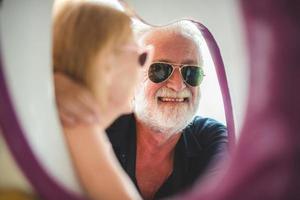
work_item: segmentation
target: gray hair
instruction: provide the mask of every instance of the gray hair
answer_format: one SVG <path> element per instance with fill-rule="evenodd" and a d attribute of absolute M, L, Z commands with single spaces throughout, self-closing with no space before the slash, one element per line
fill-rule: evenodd
<path fill-rule="evenodd" d="M 200 55 L 199 54 L 199 59 L 203 61 L 204 61 L 203 53 L 206 46 L 206 43 L 204 38 L 202 34 L 196 25 L 196 24 L 188 20 L 182 20 L 169 24 L 165 26 L 154 27 L 143 23 L 137 20 L 132 22 L 134 23 L 132 25 L 135 36 L 139 39 L 137 40 L 142 41 L 145 36 L 149 33 L 156 30 L 169 32 L 173 34 L 177 34 L 189 39 L 194 42 L 197 47 L 198 47 Z"/>

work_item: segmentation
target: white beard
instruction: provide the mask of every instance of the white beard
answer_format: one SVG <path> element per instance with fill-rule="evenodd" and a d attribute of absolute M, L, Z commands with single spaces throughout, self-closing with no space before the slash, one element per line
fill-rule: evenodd
<path fill-rule="evenodd" d="M 156 132 L 166 134 L 170 136 L 177 133 L 181 132 L 192 120 L 197 110 L 200 98 L 200 94 L 196 97 L 194 102 L 192 102 L 192 96 L 191 92 L 187 88 L 179 93 L 177 93 L 165 87 L 162 87 L 157 91 L 156 96 L 151 99 L 146 98 L 144 88 L 139 88 L 139 90 L 136 90 L 133 108 L 134 108 L 134 112 L 138 120 L 139 120 L 151 129 Z M 179 103 L 175 103 L 173 106 L 172 103 L 166 103 L 160 102 L 157 98 L 158 96 L 175 97 L 189 96 L 189 102 Z"/>

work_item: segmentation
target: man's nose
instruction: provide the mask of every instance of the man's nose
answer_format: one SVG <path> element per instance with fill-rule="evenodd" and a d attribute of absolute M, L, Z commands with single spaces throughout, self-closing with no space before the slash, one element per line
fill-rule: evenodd
<path fill-rule="evenodd" d="M 179 69 L 173 69 L 175 70 L 167 82 L 167 85 L 166 86 L 171 89 L 172 89 L 177 92 L 183 90 L 186 86 L 186 85 L 183 80 L 181 75 Z"/>

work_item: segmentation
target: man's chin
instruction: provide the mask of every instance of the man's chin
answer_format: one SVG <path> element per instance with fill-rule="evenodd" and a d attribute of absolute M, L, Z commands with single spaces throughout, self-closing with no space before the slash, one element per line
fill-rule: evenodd
<path fill-rule="evenodd" d="M 137 114 L 137 118 L 142 121 L 150 128 L 154 131 L 157 132 L 170 135 L 181 132 L 189 123 L 192 119 L 191 115 L 187 114 L 186 109 L 185 112 L 178 112 L 178 109 L 170 109 L 170 107 L 168 107 L 164 113 L 164 109 L 155 110 L 151 110 L 151 114 L 149 113 L 135 113 Z"/>
<path fill-rule="evenodd" d="M 185 128 L 192 119 L 194 114 L 194 107 L 188 101 L 180 102 L 164 102 L 158 100 L 149 104 L 144 104 L 148 106 L 143 107 L 135 106 L 135 113 L 137 118 L 146 124 L 154 130 L 163 133 L 167 133 L 172 134 L 177 133 L 181 131 Z"/>
<path fill-rule="evenodd" d="M 186 106 L 179 108 L 167 109 L 163 109 L 158 113 L 157 113 L 160 117 L 160 127 L 161 125 L 164 129 L 168 129 L 172 130 L 173 128 L 173 132 L 180 131 L 185 128 L 192 119 L 193 117 L 193 113 L 189 110 L 187 106 Z"/>

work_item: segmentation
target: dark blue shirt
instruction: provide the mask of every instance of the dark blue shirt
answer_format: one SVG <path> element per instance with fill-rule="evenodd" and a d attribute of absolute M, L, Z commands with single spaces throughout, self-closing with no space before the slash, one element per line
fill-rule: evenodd
<path fill-rule="evenodd" d="M 225 126 L 214 120 L 207 118 L 195 117 L 193 121 L 182 131 L 182 134 L 175 148 L 174 164 L 172 173 L 162 185 L 155 195 L 154 199 L 158 199 L 170 196 L 182 191 L 193 184 L 204 172 L 210 163 L 219 159 L 227 154 L 227 130 Z M 121 116 L 106 130 L 116 155 L 120 162 L 123 168 L 127 173 L 135 184 L 139 191 L 135 175 L 136 157 L 136 123 L 134 114 Z"/>

